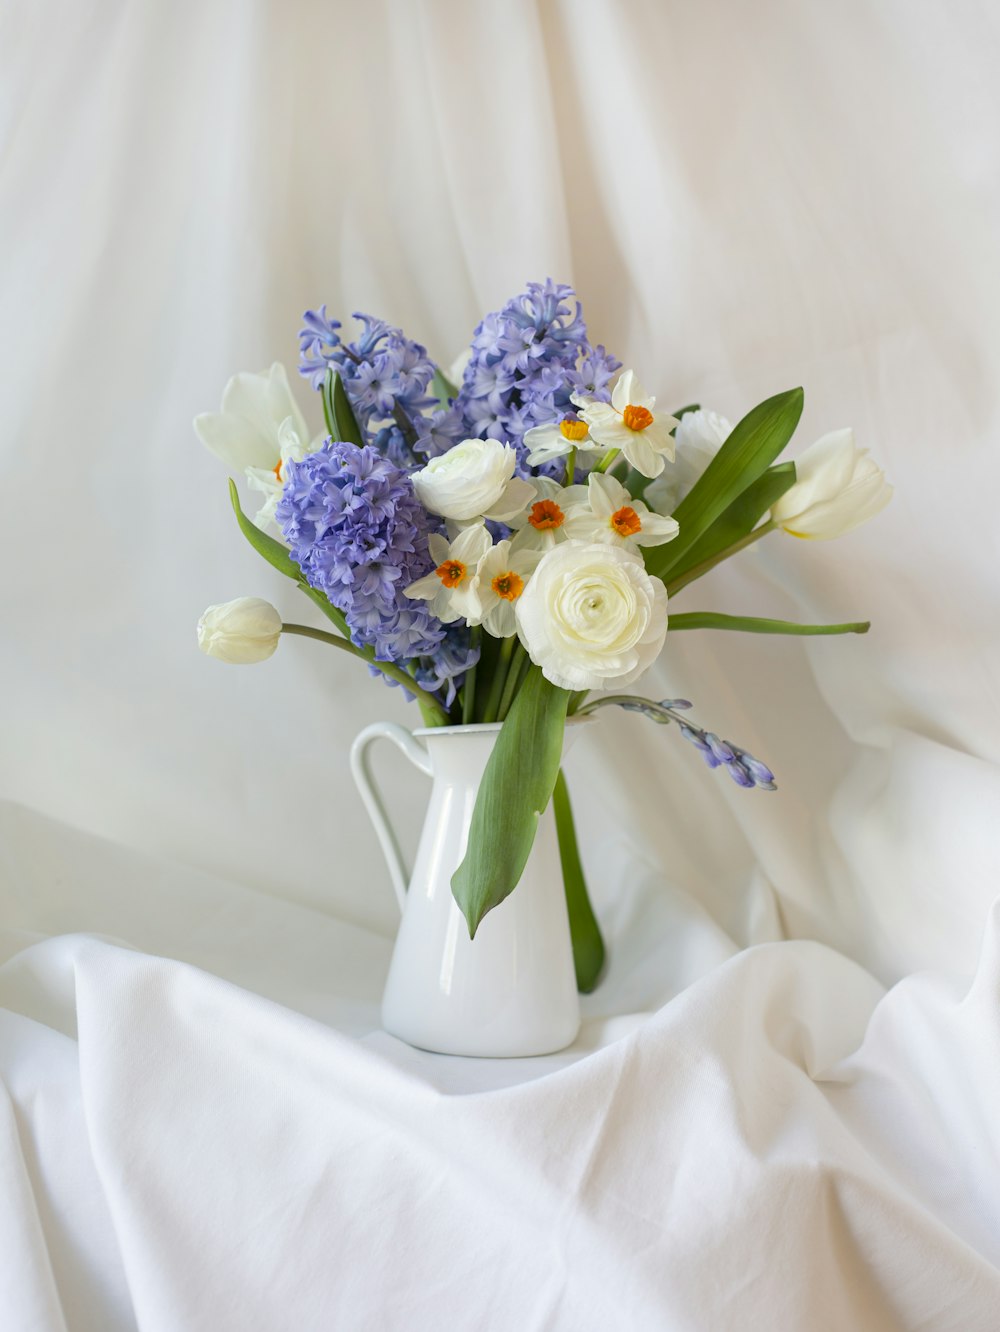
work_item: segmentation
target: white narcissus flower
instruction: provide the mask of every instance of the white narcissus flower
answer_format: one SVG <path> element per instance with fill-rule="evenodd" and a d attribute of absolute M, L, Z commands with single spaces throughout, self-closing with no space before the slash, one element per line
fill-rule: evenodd
<path fill-rule="evenodd" d="M 637 554 L 605 544 L 565 542 L 546 553 L 515 606 L 519 637 L 529 655 L 553 684 L 572 691 L 625 687 L 632 683 L 650 666 L 662 647 L 667 629 L 667 595 L 662 582 L 649 576 Z"/>
<path fill-rule="evenodd" d="M 529 549 L 513 550 L 511 541 L 504 540 L 495 544 L 483 557 L 478 567 L 478 590 L 481 606 L 481 623 L 490 634 L 498 638 L 510 638 L 517 630 L 515 608 L 542 556 L 542 551 Z"/>
<path fill-rule="evenodd" d="M 292 395 L 284 367 L 276 361 L 267 372 L 237 374 L 230 379 L 224 390 L 220 413 L 203 413 L 194 419 L 195 432 L 205 445 L 234 472 L 246 474 L 251 487 L 267 496 L 254 521 L 261 528 L 271 522 L 284 484 L 283 469 L 289 459 L 299 460 L 319 447 L 323 435 L 311 441 L 305 421 Z"/>
<path fill-rule="evenodd" d="M 670 432 L 679 423 L 671 414 L 655 410 L 656 398 L 646 394 L 631 369 L 620 374 L 613 391 L 610 404 L 572 395 L 572 401 L 579 407 L 581 417 L 588 425 L 591 438 L 599 448 L 620 450 L 632 467 L 646 477 L 657 477 L 663 469 L 665 461 L 674 457 L 674 441 Z"/>
<path fill-rule="evenodd" d="M 665 468 L 645 489 L 644 500 L 659 514 L 671 515 L 700 478 L 732 430 L 732 425 L 727 419 L 711 411 L 699 410 L 683 414 L 674 434 L 675 454 L 673 465 Z"/>
<path fill-rule="evenodd" d="M 481 608 L 478 592 L 477 566 L 491 546 L 492 538 L 483 523 L 465 528 L 452 543 L 439 534 L 430 534 L 428 541 L 430 553 L 436 564 L 435 570 L 407 586 L 404 591 L 408 597 L 427 601 L 432 614 L 446 624 L 462 618 L 471 624 L 479 624 Z"/>
<path fill-rule="evenodd" d="M 567 538 L 566 522 L 569 516 L 575 509 L 587 503 L 587 487 L 578 485 L 564 488 L 551 478 L 540 476 L 532 479 L 534 496 L 523 513 L 509 524 L 517 530 L 513 542 L 515 550 L 547 550 Z"/>
<path fill-rule="evenodd" d="M 530 483 L 514 476 L 517 455 L 510 445 L 494 439 L 468 439 L 457 444 L 446 452 L 432 459 L 411 477 L 415 493 L 427 510 L 459 524 L 484 518 L 507 523 L 521 513 L 535 495 Z"/>
<path fill-rule="evenodd" d="M 241 597 L 229 602 L 208 607 L 199 620 L 197 628 L 198 644 L 203 652 L 230 664 L 253 664 L 268 659 L 277 648 L 283 622 L 277 609 L 267 601 L 257 597 Z"/>
<path fill-rule="evenodd" d="M 532 427 L 525 433 L 523 442 L 528 451 L 527 462 L 532 466 L 538 466 L 555 458 L 567 455 L 573 448 L 584 454 L 599 451 L 601 446 L 591 439 L 587 423 L 574 414 L 566 414 L 560 419 L 544 425 Z"/>
<path fill-rule="evenodd" d="M 632 497 L 627 489 L 614 477 L 594 472 L 589 475 L 587 491 L 588 504 L 575 506 L 564 525 L 568 539 L 589 542 L 602 542 L 631 549 L 665 543 L 677 536 L 680 528 L 674 519 L 651 512 L 644 503 Z"/>
<path fill-rule="evenodd" d="M 791 535 L 811 539 L 830 539 L 850 531 L 883 509 L 891 497 L 892 487 L 887 483 L 883 472 L 868 455 L 868 451 L 856 448 L 852 429 L 847 428 L 828 433 L 813 444 L 796 461 L 796 481 L 771 509 L 771 520 Z"/>

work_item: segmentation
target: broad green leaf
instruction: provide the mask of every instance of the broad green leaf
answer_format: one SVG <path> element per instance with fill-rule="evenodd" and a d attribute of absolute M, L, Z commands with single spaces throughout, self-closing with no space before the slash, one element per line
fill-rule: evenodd
<path fill-rule="evenodd" d="M 360 447 L 364 444 L 364 437 L 350 403 L 340 375 L 328 368 L 323 388 L 323 404 L 324 416 L 329 433 L 334 441 L 352 443 Z"/>
<path fill-rule="evenodd" d="M 565 779 L 560 768 L 552 796 L 577 983 L 580 992 L 589 993 L 595 988 L 605 960 L 605 949 L 599 926 L 590 901 L 578 849 L 573 815 Z"/>
<path fill-rule="evenodd" d="M 229 484 L 230 498 L 241 530 L 248 541 L 261 556 L 280 572 L 297 582 L 301 581 L 303 573 L 284 545 L 259 529 L 241 510 L 236 483 L 231 478 Z"/>
<path fill-rule="evenodd" d="M 434 374 L 430 386 L 430 391 L 442 407 L 447 407 L 453 399 L 458 396 L 459 389 L 439 368 L 435 367 Z"/>
<path fill-rule="evenodd" d="M 668 626 L 669 632 L 691 629 L 706 629 L 729 630 L 765 634 L 812 636 L 817 635 L 833 635 L 849 633 L 866 633 L 870 627 L 870 621 L 823 625 L 805 624 L 783 620 L 729 615 L 710 612 L 674 613 L 669 616 Z"/>
<path fill-rule="evenodd" d="M 559 769 L 566 712 L 570 694 L 547 681 L 537 666 L 532 666 L 522 683 L 487 764 L 474 807 L 467 851 L 451 880 L 453 894 L 466 919 L 471 939 L 485 915 L 500 903 L 516 888 L 530 853 L 539 819 L 550 799 Z"/>
<path fill-rule="evenodd" d="M 680 562 L 671 568 L 667 590 L 672 594 L 717 564 L 729 548 L 749 535 L 759 521 L 796 480 L 795 464 L 789 461 L 772 467 L 742 492 L 737 498 L 711 525 Z"/>
<path fill-rule="evenodd" d="M 681 530 L 674 540 L 662 546 L 646 548 L 646 566 L 649 572 L 667 581 L 667 575 L 680 564 L 716 519 L 754 482 L 763 474 L 790 439 L 801 415 L 803 400 L 802 388 L 797 388 L 775 396 L 756 406 L 739 422 L 689 493 L 673 513 Z"/>

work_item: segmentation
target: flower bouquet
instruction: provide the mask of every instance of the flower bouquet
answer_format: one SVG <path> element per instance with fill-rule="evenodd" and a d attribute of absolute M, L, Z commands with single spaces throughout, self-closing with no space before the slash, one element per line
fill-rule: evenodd
<path fill-rule="evenodd" d="M 701 629 L 796 635 L 865 632 L 868 623 L 816 625 L 669 608 L 668 602 L 726 559 L 775 531 L 821 540 L 845 532 L 882 508 L 891 494 L 882 474 L 846 429 L 826 435 L 793 462 L 775 462 L 799 423 L 802 390 L 782 392 L 753 408 L 736 426 L 694 404 L 669 411 L 601 345 L 592 345 L 572 289 L 550 281 L 532 285 L 478 325 L 469 350 L 447 376 L 402 330 L 361 313 L 351 342 L 323 307 L 304 316 L 299 371 L 321 395 L 325 429 L 311 434 L 278 363 L 265 373 L 236 375 L 225 389 L 221 412 L 196 418 L 196 434 L 264 500 L 252 520 L 243 513 L 233 481 L 229 484 L 237 520 L 249 543 L 317 606 L 331 629 L 286 623 L 269 603 L 247 598 L 207 609 L 198 627 L 204 651 L 229 662 L 255 662 L 272 654 L 281 634 L 308 636 L 351 654 L 418 704 L 426 729 L 492 725 L 499 730 L 479 784 L 465 849 L 450 884 L 472 940 L 482 921 L 518 888 L 543 810 L 554 801 L 577 984 L 588 991 L 598 980 L 605 951 L 583 880 L 560 758 L 566 721 L 613 703 L 669 725 L 743 788 L 776 789 L 767 765 L 693 721 L 687 700 L 650 700 L 628 692 L 661 651 L 668 633 Z"/>

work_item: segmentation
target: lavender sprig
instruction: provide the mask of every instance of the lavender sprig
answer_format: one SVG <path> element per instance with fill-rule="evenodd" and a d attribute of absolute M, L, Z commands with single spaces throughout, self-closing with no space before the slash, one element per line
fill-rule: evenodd
<path fill-rule="evenodd" d="M 579 709 L 576 716 L 585 715 L 604 705 L 616 705 L 627 711 L 636 712 L 661 725 L 676 723 L 682 736 L 696 747 L 710 768 L 723 767 L 735 783 L 746 789 L 756 788 L 769 791 L 777 790 L 773 773 L 767 766 L 740 747 L 699 726 L 681 713 L 692 707 L 691 701 L 683 699 L 665 699 L 658 702 L 636 696 L 614 695 L 598 699 Z"/>

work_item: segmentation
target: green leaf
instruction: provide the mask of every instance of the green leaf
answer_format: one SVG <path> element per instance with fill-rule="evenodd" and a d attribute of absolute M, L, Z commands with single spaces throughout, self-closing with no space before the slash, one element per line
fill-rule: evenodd
<path fill-rule="evenodd" d="M 297 582 L 301 581 L 303 573 L 284 545 L 259 529 L 241 510 L 236 483 L 230 478 L 229 485 L 230 497 L 240 528 L 247 540 L 261 556 L 280 572 Z"/>
<path fill-rule="evenodd" d="M 787 462 L 770 468 L 738 496 L 709 527 L 681 560 L 670 569 L 670 591 L 680 589 L 673 586 L 681 581 L 691 582 L 683 576 L 705 564 L 705 572 L 717 562 L 717 558 L 731 546 L 749 534 L 777 500 L 794 484 L 796 477 L 795 463 Z"/>
<path fill-rule="evenodd" d="M 430 386 L 430 392 L 438 401 L 442 407 L 447 407 L 453 399 L 458 396 L 459 389 L 439 368 L 435 367 L 434 374 Z"/>
<path fill-rule="evenodd" d="M 339 439 L 334 406 L 334 385 L 338 377 L 334 371 L 328 367 L 321 392 L 323 410 L 326 427 L 329 434 L 335 441 Z"/>
<path fill-rule="evenodd" d="M 349 442 L 361 447 L 365 441 L 339 374 L 328 368 L 323 388 L 323 410 L 328 431 L 335 442 Z"/>
<path fill-rule="evenodd" d="M 596 986 L 605 960 L 605 945 L 589 898 L 577 844 L 575 826 L 566 781 L 560 768 L 552 795 L 578 991 L 589 994 Z"/>
<path fill-rule="evenodd" d="M 451 879 L 453 894 L 466 919 L 471 939 L 485 915 L 500 903 L 516 888 L 530 853 L 539 819 L 550 799 L 559 770 L 565 717 L 570 694 L 547 681 L 537 666 L 532 666 L 522 683 L 487 764 L 474 807 L 466 855 Z"/>
<path fill-rule="evenodd" d="M 673 513 L 681 530 L 674 540 L 662 546 L 647 548 L 646 567 L 650 573 L 667 581 L 667 575 L 679 566 L 707 530 L 736 499 L 763 474 L 790 439 L 800 418 L 803 404 L 803 390 L 797 388 L 775 396 L 756 406 L 738 423 L 690 492 Z"/>
<path fill-rule="evenodd" d="M 871 622 L 856 622 L 824 625 L 804 624 L 783 620 L 729 615 L 710 612 L 674 613 L 669 616 L 668 626 L 669 632 L 691 629 L 706 629 L 729 630 L 765 634 L 810 636 L 817 635 L 833 635 L 849 633 L 867 633 Z"/>

